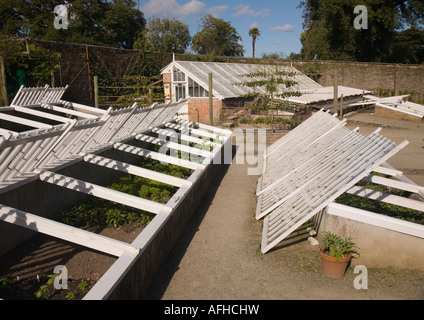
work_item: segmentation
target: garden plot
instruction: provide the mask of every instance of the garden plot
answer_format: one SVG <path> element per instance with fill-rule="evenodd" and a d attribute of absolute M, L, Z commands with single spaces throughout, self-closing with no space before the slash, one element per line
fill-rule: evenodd
<path fill-rule="evenodd" d="M 113 270 L 107 272 L 105 280 L 88 295 L 90 299 L 102 299 L 108 296 L 131 265 L 138 258 L 143 247 L 149 243 L 156 232 L 180 204 L 205 169 L 215 160 L 222 157 L 221 149 L 231 141 L 231 132 L 212 127 L 172 120 L 184 101 L 142 108 L 135 104 L 128 108 L 104 111 L 59 100 L 62 95 L 52 95 L 56 88 L 47 88 L 19 91 L 20 99 L 15 99 L 12 108 L 27 108 L 29 112 L 48 119 L 54 116 L 50 113 L 30 109 L 35 107 L 74 116 L 60 124 L 21 132 L 3 128 L 0 140 L 0 156 L 2 160 L 0 176 L 0 195 L 4 198 L 14 194 L 8 205 L 0 205 L 0 219 L 5 222 L 38 232 L 116 257 Z M 143 221 L 147 228 L 130 244 L 75 227 L 70 217 L 93 217 L 90 211 L 96 211 L 97 218 L 111 225 L 121 225 L 122 220 Z M 91 199 L 86 203 L 79 203 L 63 215 L 68 224 L 47 218 L 40 214 L 40 206 L 49 211 L 60 206 L 60 197 L 55 198 L 55 192 L 46 193 L 41 199 L 34 199 L 25 191 L 32 187 L 39 188 L 48 184 L 70 194 L 78 193 Z M 163 138 L 163 130 L 172 130 L 178 137 L 178 141 L 169 141 Z M 35 202 L 38 214 L 31 213 L 31 206 Z M 201 140 L 207 148 L 200 148 L 194 144 Z M 185 154 L 197 156 L 197 161 L 191 161 Z M 106 182 L 116 175 L 120 177 L 111 184 Z M 21 119 L 22 124 L 33 120 Z M 163 152 L 165 148 L 177 152 Z M 127 156 L 113 157 L 113 153 Z M 25 99 L 25 95 L 38 97 Z M 49 98 L 40 100 L 40 95 Z M 75 225 L 85 224 L 80 221 Z"/>

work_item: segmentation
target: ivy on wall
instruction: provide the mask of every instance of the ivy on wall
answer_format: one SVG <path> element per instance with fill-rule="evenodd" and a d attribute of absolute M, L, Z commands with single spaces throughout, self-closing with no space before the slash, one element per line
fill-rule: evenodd
<path fill-rule="evenodd" d="M 52 75 L 59 67 L 59 62 L 61 58 L 61 54 L 57 52 L 53 52 L 36 45 L 37 44 L 29 44 L 26 46 L 25 42 L 16 43 L 15 41 L 8 41 L 2 44 L 7 45 L 8 49 L 4 58 L 6 73 L 6 79 L 8 95 L 8 100 L 11 101 L 21 85 L 28 87 L 38 87 L 52 84 Z"/>

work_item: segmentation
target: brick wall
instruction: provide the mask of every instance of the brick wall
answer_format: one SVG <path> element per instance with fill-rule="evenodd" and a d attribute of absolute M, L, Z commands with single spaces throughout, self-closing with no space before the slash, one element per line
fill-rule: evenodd
<path fill-rule="evenodd" d="M 170 73 L 164 73 L 163 76 L 164 91 L 165 97 L 165 102 L 168 102 L 172 100 L 172 74 Z"/>
<path fill-rule="evenodd" d="M 165 83 L 169 83 L 170 85 L 171 81 L 171 75 L 173 74 L 169 73 L 164 73 L 163 76 L 163 82 Z"/>
<path fill-rule="evenodd" d="M 189 120 L 207 124 L 209 124 L 209 98 L 202 99 L 204 98 L 191 98 L 188 103 Z M 213 118 L 214 122 L 217 121 L 221 121 L 222 115 L 222 100 L 218 99 L 213 99 Z"/>

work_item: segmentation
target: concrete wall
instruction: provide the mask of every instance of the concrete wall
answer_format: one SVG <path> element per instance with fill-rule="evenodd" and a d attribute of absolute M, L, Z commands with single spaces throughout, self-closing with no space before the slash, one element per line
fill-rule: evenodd
<path fill-rule="evenodd" d="M 415 270 L 424 271 L 424 239 L 419 237 L 413 236 L 407 234 L 381 227 L 335 215 L 324 213 L 318 231 L 320 241 L 323 231 L 330 231 L 344 237 L 351 237 L 360 249 L 358 251 L 360 255 L 352 260 L 352 265 L 363 265 L 369 268 L 380 268 L 387 269 L 396 268 L 408 270 Z"/>
<path fill-rule="evenodd" d="M 220 171 L 225 170 L 228 165 L 222 164 L 212 164 L 202 171 L 196 181 L 186 193 L 184 199 L 180 201 L 178 205 L 161 226 L 155 235 L 143 250 L 135 262 L 114 289 L 107 299 L 112 300 L 120 300 L 124 299 L 129 300 L 146 298 L 146 294 L 148 289 L 158 273 L 162 265 L 177 241 L 183 232 L 187 223 L 195 212 L 216 177 Z M 224 156 L 223 151 L 221 156 L 221 160 Z M 227 143 L 231 143 L 230 139 Z"/>

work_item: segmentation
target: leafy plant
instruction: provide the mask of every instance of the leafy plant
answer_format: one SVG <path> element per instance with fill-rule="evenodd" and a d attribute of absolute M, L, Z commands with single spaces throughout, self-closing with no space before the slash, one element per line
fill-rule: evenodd
<path fill-rule="evenodd" d="M 345 193 L 335 200 L 336 202 L 360 209 L 370 211 L 384 215 L 407 221 L 419 224 L 424 225 L 424 212 L 383 202 L 381 201 L 369 199 L 351 194 Z M 407 198 L 412 194 L 410 192 L 399 190 L 385 186 L 376 184 L 369 182 L 363 182 L 363 181 L 357 184 L 359 186 L 389 194 Z"/>
<path fill-rule="evenodd" d="M 0 278 L 0 292 L 6 292 L 11 290 L 9 286 L 9 283 L 11 281 L 7 278 Z"/>
<path fill-rule="evenodd" d="M 356 249 L 359 249 L 350 237 L 343 238 L 336 234 L 326 231 L 323 236 L 322 240 L 323 244 L 322 243 L 321 251 L 335 258 L 338 260 L 350 254 L 357 254 Z"/>
<path fill-rule="evenodd" d="M 119 228 L 124 225 L 129 224 L 138 223 L 142 225 L 146 225 L 150 222 L 154 215 L 147 212 L 105 200 L 88 196 L 83 202 L 74 206 L 61 214 L 62 222 L 69 225 L 77 227 L 90 227 L 107 226 Z M 108 188 L 150 200 L 165 204 L 178 189 L 173 186 L 149 179 L 130 175 L 125 175 L 110 185 Z M 170 164 L 163 164 L 155 160 L 145 158 L 141 161 L 140 166 L 147 169 L 185 179 L 193 172 L 189 169 Z"/>
<path fill-rule="evenodd" d="M 75 294 L 71 291 L 67 293 L 65 297 L 66 300 L 75 300 Z"/>
<path fill-rule="evenodd" d="M 90 284 L 83 280 L 78 284 L 78 288 L 82 291 L 86 291 L 85 290 L 89 285 Z"/>
<path fill-rule="evenodd" d="M 43 285 L 41 285 L 39 289 L 35 294 L 36 298 L 39 299 L 49 294 L 50 293 L 49 288 L 49 287 L 53 285 L 54 281 L 57 276 L 56 274 L 52 274 L 54 275 L 49 275 L 47 276 L 48 278 L 47 282 Z"/>

